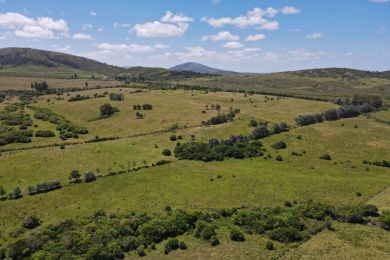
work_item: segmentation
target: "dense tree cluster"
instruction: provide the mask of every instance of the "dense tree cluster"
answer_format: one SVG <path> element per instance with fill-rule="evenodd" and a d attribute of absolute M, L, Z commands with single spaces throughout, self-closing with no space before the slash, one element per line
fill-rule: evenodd
<path fill-rule="evenodd" d="M 76 125 L 72 123 L 64 117 L 55 113 L 50 110 L 46 108 L 34 107 L 29 107 L 35 111 L 35 113 L 34 117 L 37 119 L 50 122 L 57 125 L 57 129 L 60 133 L 60 137 L 63 141 L 69 138 L 78 138 L 80 134 L 86 134 L 89 132 L 88 131 L 85 127 L 81 127 Z"/>
<path fill-rule="evenodd" d="M 54 137 L 55 135 L 55 133 L 53 131 L 49 130 L 39 130 L 35 132 L 35 136 L 38 137 L 45 137 L 43 138 Z"/>
<path fill-rule="evenodd" d="M 340 98 L 336 98 L 332 101 L 335 103 L 343 106 L 354 105 L 352 106 L 368 105 L 376 109 L 381 108 L 383 105 L 383 101 L 381 97 L 380 96 L 372 95 L 355 95 L 351 98 L 350 97 Z"/>
<path fill-rule="evenodd" d="M 320 114 L 316 114 L 300 115 L 295 119 L 298 125 L 303 126 L 319 123 L 325 121 L 334 121 L 343 118 L 349 118 L 358 116 L 362 114 L 371 112 L 375 109 L 370 105 L 366 103 L 361 105 L 351 105 L 343 106 L 337 109 L 330 109 Z"/>
<path fill-rule="evenodd" d="M 17 104 L 13 104 L 5 106 L 4 110 L 0 112 L 0 146 L 6 145 L 12 143 L 26 143 L 31 142 L 31 138 L 33 134 L 32 131 L 26 130 L 32 125 L 32 121 L 30 115 L 26 114 L 23 110 L 24 106 Z"/>
<path fill-rule="evenodd" d="M 165 214 L 151 216 L 144 213 L 138 214 L 133 212 L 125 215 L 110 214 L 102 210 L 96 211 L 94 215 L 88 218 L 76 220 L 64 220 L 58 223 L 48 225 L 8 243 L 0 251 L 0 258 L 22 259 L 20 258 L 47 259 L 79 258 L 86 259 L 125 259 L 125 253 L 134 252 L 141 256 L 146 255 L 147 249 L 155 249 L 157 244 L 163 242 L 165 254 L 178 249 L 186 249 L 187 245 L 179 241 L 177 237 L 186 234 L 191 234 L 196 238 L 207 241 L 213 246 L 217 246 L 219 242 L 217 231 L 222 222 L 215 220 L 223 218 L 222 225 L 230 229 L 230 238 L 235 241 L 245 241 L 244 232 L 256 235 L 264 235 L 273 240 L 285 243 L 305 241 L 322 230 L 332 228 L 332 221 L 340 221 L 358 224 L 364 224 L 371 218 L 377 218 L 383 228 L 390 229 L 390 211 L 385 211 L 379 216 L 378 210 L 374 205 L 364 204 L 350 207 L 336 208 L 316 202 L 310 201 L 285 207 L 263 208 L 249 208 L 245 207 L 229 209 L 222 209 L 211 214 L 200 212 L 188 213 L 184 211 L 167 207 Z M 33 228 L 41 224 L 40 220 L 35 216 L 28 216 L 24 222 L 26 228 Z M 271 251 L 275 248 L 270 240 L 266 247 Z"/>
<path fill-rule="evenodd" d="M 123 93 L 110 93 L 109 95 L 109 99 L 113 101 L 122 101 L 124 100 L 124 96 Z"/>
<path fill-rule="evenodd" d="M 13 143 L 28 143 L 32 141 L 31 137 L 33 136 L 33 132 L 29 130 L 15 130 L 12 128 L 7 127 L 3 126 L 0 126 L 0 146 L 2 146 Z"/>
<path fill-rule="evenodd" d="M 6 96 L 6 94 L 0 93 L 0 103 L 1 103 L 5 100 Z"/>
<path fill-rule="evenodd" d="M 27 189 L 27 194 L 31 196 L 34 195 L 38 194 L 45 193 L 62 188 L 61 182 L 58 180 L 54 180 L 56 181 L 38 183 L 34 186 L 28 186 Z"/>
<path fill-rule="evenodd" d="M 175 156 L 180 159 L 197 160 L 201 160 L 206 162 L 213 161 L 221 161 L 225 158 L 230 158 L 241 159 L 255 157 L 263 155 L 262 143 L 254 141 L 249 141 L 247 137 L 243 136 L 231 136 L 230 138 L 225 140 L 211 139 L 208 143 L 192 142 L 177 145 L 174 151 Z"/>
<path fill-rule="evenodd" d="M 205 125 L 216 125 L 226 123 L 234 120 L 234 119 L 236 115 L 237 114 L 235 110 L 231 110 L 233 111 L 230 111 L 226 114 L 222 113 L 215 116 L 206 121 L 201 122 Z M 240 112 L 237 109 L 238 113 Z"/>
<path fill-rule="evenodd" d="M 119 109 L 117 107 L 113 107 L 111 104 L 107 103 L 99 107 L 101 117 L 109 117 L 113 115 L 118 112 L 119 112 Z"/>

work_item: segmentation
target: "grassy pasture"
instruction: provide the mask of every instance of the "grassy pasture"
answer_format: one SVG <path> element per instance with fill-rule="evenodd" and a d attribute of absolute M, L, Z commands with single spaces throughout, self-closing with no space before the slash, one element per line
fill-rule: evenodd
<path fill-rule="evenodd" d="M 132 210 L 151 213 L 161 213 L 166 205 L 191 211 L 247 206 L 280 206 L 287 200 L 305 201 L 310 199 L 339 206 L 368 202 L 375 204 L 381 209 L 388 209 L 389 200 L 390 169 L 362 164 L 363 160 L 375 161 L 384 159 L 390 152 L 390 126 L 364 116 L 291 129 L 290 132 L 272 136 L 261 141 L 270 156 L 244 160 L 227 160 L 220 162 L 177 161 L 173 156 L 165 157 L 161 153 L 164 148 L 174 149 L 175 143 L 169 140 L 170 134 L 183 135 L 185 143 L 193 133 L 197 140 L 206 141 L 211 138 L 226 138 L 233 134 L 249 134 L 251 130 L 248 124 L 251 118 L 273 122 L 285 121 L 293 126 L 296 115 L 323 111 L 336 106 L 330 103 L 289 98 L 267 100 L 263 95 L 245 96 L 238 93 L 205 93 L 188 91 L 147 91 L 129 95 L 129 89 L 121 89 L 125 94 L 125 101 L 117 102 L 102 98 L 67 103 L 68 96 L 59 102 L 51 96 L 41 97 L 35 105 L 46 107 L 64 116 L 72 122 L 89 129 L 91 133 L 79 140 L 91 139 L 95 136 L 119 136 L 124 138 L 106 142 L 66 146 L 64 150 L 54 147 L 2 153 L 0 157 L 0 184 L 8 191 L 18 185 L 24 190 L 28 185 L 58 179 L 65 183 L 71 170 L 78 169 L 82 172 L 91 170 L 101 174 L 130 168 L 151 163 L 164 159 L 173 160 L 170 164 L 115 176 L 100 178 L 95 182 L 65 186 L 59 190 L 34 196 L 27 196 L 15 201 L 0 201 L 0 231 L 4 239 L 12 240 L 8 233 L 19 227 L 26 214 L 36 214 L 46 225 L 67 218 L 78 218 L 88 216 L 100 209 L 112 212 L 126 213 Z M 366 259 L 382 259 L 389 254 L 389 233 L 377 227 L 336 224 L 334 232 L 324 231 L 298 247 L 275 243 L 276 251 L 265 250 L 266 237 L 248 235 L 245 243 L 230 242 L 227 228 L 221 228 L 218 232 L 222 245 L 213 247 L 188 235 L 181 237 L 190 248 L 186 251 L 172 252 L 168 257 L 181 259 L 206 258 L 215 259 L 262 258 L 267 259 L 281 255 L 283 259 L 343 258 Z M 201 120 L 205 120 L 218 113 L 209 111 L 202 115 L 205 104 L 220 104 L 225 112 L 230 106 L 242 109 L 235 122 L 207 127 L 198 126 Z M 98 106 L 108 102 L 120 108 L 120 114 L 108 119 L 88 121 L 98 115 Z M 135 120 L 133 104 L 151 103 L 154 107 L 143 120 Z M 126 138 L 126 136 L 149 133 L 153 131 L 167 129 L 176 123 L 187 127 L 170 132 Z M 40 129 L 55 129 L 55 124 L 33 119 Z M 162 243 L 155 252 L 147 252 L 147 259 L 161 258 Z M 287 150 L 275 150 L 270 146 L 277 141 L 284 141 L 287 145 Z M 43 140 L 35 139 L 31 144 L 47 144 L 59 141 L 58 137 Z M 81 91 L 81 95 L 92 95 L 105 89 Z M 329 153 L 333 159 L 327 162 L 318 158 L 325 153 Z M 276 155 L 282 155 L 283 161 L 279 162 L 274 159 Z M 292 152 L 304 152 L 303 156 L 292 156 Z M 19 144 L 5 147 L 21 147 L 26 145 Z M 118 88 L 108 92 L 121 92 Z M 356 196 L 357 191 L 363 196 Z"/>
<path fill-rule="evenodd" d="M 115 86 L 121 84 L 119 81 L 110 80 L 92 79 L 76 79 L 64 78 L 40 77 L 34 76 L 36 77 L 24 77 L 4 75 L 0 75 L 0 90 L 31 90 L 31 82 L 37 81 L 38 82 L 46 81 L 51 88 L 85 88 L 85 82 L 88 82 L 88 87 L 90 88 L 99 87 L 97 86 L 104 87 Z"/>

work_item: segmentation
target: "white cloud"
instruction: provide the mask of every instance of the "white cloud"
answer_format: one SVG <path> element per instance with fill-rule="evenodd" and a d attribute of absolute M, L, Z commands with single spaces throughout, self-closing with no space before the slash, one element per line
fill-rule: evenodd
<path fill-rule="evenodd" d="M 102 43 L 97 46 L 98 49 L 106 51 L 111 51 L 125 53 L 143 53 L 150 52 L 154 51 L 154 48 L 148 45 L 132 44 L 116 44 L 106 43 Z"/>
<path fill-rule="evenodd" d="M 300 49 L 296 50 L 292 50 L 287 53 L 289 54 L 291 59 L 300 61 L 305 60 L 314 60 L 318 59 L 322 56 L 326 54 L 325 53 L 324 51 L 320 51 L 314 52 L 303 49 Z"/>
<path fill-rule="evenodd" d="M 181 14 L 174 14 L 170 11 L 167 11 L 165 15 L 162 17 L 160 21 L 166 23 L 188 23 L 193 21 L 193 18 L 185 16 Z"/>
<path fill-rule="evenodd" d="M 123 23 L 119 23 L 115 22 L 113 25 L 114 28 L 131 28 L 132 26 L 131 24 Z"/>
<path fill-rule="evenodd" d="M 77 33 L 73 35 L 72 38 L 76 40 L 93 40 L 93 37 L 91 35 L 87 34 L 79 33 Z"/>
<path fill-rule="evenodd" d="M 55 20 L 49 17 L 39 17 L 35 19 L 33 18 L 27 17 L 21 14 L 9 12 L 10 13 L 0 13 L 0 28 L 13 31 L 13 34 L 18 37 L 36 39 L 49 39 L 65 35 L 69 30 L 66 21 L 62 19 Z"/>
<path fill-rule="evenodd" d="M 137 36 L 142 37 L 176 37 L 181 36 L 188 30 L 189 26 L 189 22 L 193 21 L 193 19 L 185 16 L 181 14 L 174 14 L 168 10 L 165 15 L 159 20 L 161 21 L 148 22 L 141 24 L 137 24 L 131 28 L 130 32 L 135 32 Z"/>
<path fill-rule="evenodd" d="M 170 47 L 168 45 L 160 44 L 155 44 L 154 47 L 156 49 L 165 49 Z"/>
<path fill-rule="evenodd" d="M 236 35 L 234 35 L 227 31 L 221 31 L 214 35 L 207 35 L 202 37 L 202 41 L 208 41 L 206 40 L 217 41 L 236 41 L 240 39 L 240 37 Z"/>
<path fill-rule="evenodd" d="M 266 39 L 266 36 L 263 34 L 257 34 L 253 35 L 249 35 L 246 37 L 246 41 L 258 41 Z"/>
<path fill-rule="evenodd" d="M 285 6 L 285 7 L 281 9 L 281 13 L 285 15 L 294 14 L 299 14 L 300 12 L 300 10 L 294 7 L 290 6 Z"/>
<path fill-rule="evenodd" d="M 262 29 L 271 30 L 277 30 L 279 27 L 279 23 L 276 21 L 270 21 L 264 18 L 265 17 L 273 18 L 279 11 L 275 9 L 271 7 L 264 10 L 260 8 L 255 8 L 247 13 L 246 15 L 242 15 L 237 17 L 233 17 L 213 18 L 203 17 L 201 20 L 208 23 L 210 25 L 217 28 L 222 27 L 226 25 L 230 25 L 238 27 L 243 28 L 254 26 L 258 26 Z"/>
<path fill-rule="evenodd" d="M 242 48 L 244 46 L 239 42 L 228 42 L 224 44 L 223 47 L 226 48 L 230 48 L 234 49 L 238 48 Z"/>
<path fill-rule="evenodd" d="M 206 58 L 210 58 L 214 56 L 215 54 L 215 52 L 210 50 L 205 49 L 202 47 L 198 46 L 196 47 L 186 47 L 186 51 L 188 52 L 178 52 L 174 54 L 179 58 L 179 59 L 189 61 L 194 60 L 198 60 Z"/>
<path fill-rule="evenodd" d="M 149 22 L 142 24 L 137 24 L 130 30 L 135 32 L 137 36 L 142 37 L 175 37 L 183 35 L 187 30 L 189 26 L 188 24 L 183 23 L 177 24 L 179 25 L 173 24 L 162 23 L 158 21 L 154 21 L 156 22 Z"/>
<path fill-rule="evenodd" d="M 86 30 L 91 29 L 93 28 L 92 24 L 86 23 L 85 22 L 82 26 L 82 30 Z"/>
<path fill-rule="evenodd" d="M 95 11 L 91 10 L 90 12 L 90 16 L 97 16 L 97 13 Z"/>
<path fill-rule="evenodd" d="M 99 32 L 103 32 L 104 31 L 104 27 L 98 27 L 97 30 Z"/>
<path fill-rule="evenodd" d="M 313 33 L 311 34 L 305 35 L 305 38 L 308 39 L 319 39 L 324 37 L 322 33 Z"/>
<path fill-rule="evenodd" d="M 264 56 L 262 58 L 263 60 L 276 62 L 279 61 L 282 56 L 282 55 L 269 51 L 267 52 L 266 52 Z"/>
<path fill-rule="evenodd" d="M 18 36 L 16 37 L 26 38 L 45 39 L 49 39 L 54 38 L 54 35 L 52 31 L 48 30 L 38 26 L 23 26 L 21 29 L 17 30 L 14 31 L 14 35 Z"/>
<path fill-rule="evenodd" d="M 61 52 L 65 52 L 70 50 L 71 48 L 71 46 L 69 45 L 62 46 L 60 45 L 52 45 L 52 49 L 53 47 L 55 51 Z"/>

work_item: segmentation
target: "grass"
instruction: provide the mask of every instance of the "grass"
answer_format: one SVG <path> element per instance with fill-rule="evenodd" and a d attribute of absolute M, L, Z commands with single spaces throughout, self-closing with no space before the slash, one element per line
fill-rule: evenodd
<path fill-rule="evenodd" d="M 55 78 L 44 76 L 40 77 L 36 76 L 30 77 L 24 77 L 5 75 L 0 75 L 0 90 L 31 90 L 31 82 L 37 81 L 39 82 L 46 81 L 50 88 L 85 88 L 85 82 L 88 82 L 88 87 L 90 88 L 99 87 L 97 86 L 104 87 L 115 86 L 121 84 L 119 81 L 109 80 L 101 80 L 97 79 L 93 80 L 89 78 L 85 79 L 70 79 L 69 77 L 65 78 Z"/>
<path fill-rule="evenodd" d="M 110 177 L 98 178 L 97 182 L 68 185 L 59 190 L 34 196 L 27 196 L 15 201 L 0 201 L 0 230 L 4 240 L 13 240 L 9 233 L 19 227 L 26 214 L 37 214 L 45 226 L 63 219 L 85 217 L 100 209 L 112 212 L 126 213 L 132 210 L 151 213 L 162 212 L 167 205 L 192 211 L 237 207 L 244 205 L 260 207 L 282 205 L 287 200 L 307 201 L 311 199 L 340 207 L 369 201 L 382 209 L 388 209 L 388 194 L 390 183 L 390 173 L 387 168 L 364 165 L 363 160 L 376 161 L 385 159 L 385 155 L 390 154 L 390 129 L 387 125 L 364 116 L 296 128 L 293 120 L 297 115 L 324 111 L 335 106 L 330 103 L 289 98 L 267 100 L 264 95 L 245 96 L 238 93 L 208 93 L 185 91 L 146 91 L 132 95 L 124 88 L 125 102 L 109 102 L 120 108 L 120 114 L 111 118 L 94 121 L 88 120 L 97 116 L 99 105 L 108 102 L 108 97 L 75 102 L 58 101 L 51 97 L 41 97 L 35 105 L 47 107 L 77 124 L 89 128 L 90 134 L 80 140 L 92 139 L 95 135 L 123 137 L 114 141 L 66 146 L 64 150 L 54 147 L 2 153 L 0 157 L 0 184 L 8 191 L 18 185 L 24 190 L 28 185 L 59 179 L 65 184 L 71 170 L 77 169 L 82 172 L 90 170 L 103 174 L 113 171 L 126 170 L 134 165 L 148 165 L 162 159 L 174 160 L 170 164 Z M 187 242 L 188 250 L 172 252 L 169 257 L 184 259 L 203 258 L 220 259 L 255 258 L 260 255 L 269 258 L 281 256 L 288 259 L 337 258 L 383 258 L 388 252 L 389 233 L 377 227 L 367 226 L 353 226 L 337 223 L 335 232 L 325 231 L 297 248 L 275 243 L 277 250 L 269 251 L 264 249 L 266 241 L 265 237 L 248 235 L 245 243 L 231 242 L 228 238 L 228 230 L 220 229 L 221 245 L 214 248 L 203 242 L 186 235 L 181 238 Z M 166 148 L 173 150 L 176 143 L 169 140 L 170 134 L 183 135 L 181 142 L 189 141 L 194 133 L 196 140 L 205 141 L 211 138 L 226 138 L 233 134 L 249 134 L 251 130 L 248 124 L 251 118 L 273 122 L 284 121 L 294 126 L 290 132 L 272 136 L 262 141 L 266 150 L 266 156 L 247 160 L 226 160 L 222 162 L 177 161 L 173 156 L 165 157 L 160 153 Z M 234 122 L 208 127 L 199 127 L 200 121 L 209 118 L 217 112 L 201 113 L 206 104 L 220 104 L 225 112 L 231 107 L 240 108 L 241 112 Z M 133 104 L 151 103 L 154 107 L 143 120 L 135 120 Z M 167 129 L 176 123 L 184 127 L 171 132 L 152 134 L 145 133 Z M 287 145 L 287 150 L 275 150 L 270 146 L 277 141 L 284 141 Z M 39 129 L 54 129 L 55 125 L 35 119 Z M 35 139 L 30 145 L 58 142 L 58 137 L 42 140 Z M 149 252 L 147 257 L 152 259 L 161 257 L 162 245 L 155 251 Z M 325 153 L 329 153 L 333 159 L 327 162 L 318 158 Z M 106 91 L 102 89 L 79 92 L 83 95 Z M 280 154 L 284 159 L 280 163 L 273 158 Z M 302 153 L 304 156 L 292 156 L 292 152 Z M 19 144 L 11 147 L 22 147 L 26 145 Z M 118 88 L 109 91 L 121 92 Z M 141 134 L 135 138 L 127 136 Z"/>

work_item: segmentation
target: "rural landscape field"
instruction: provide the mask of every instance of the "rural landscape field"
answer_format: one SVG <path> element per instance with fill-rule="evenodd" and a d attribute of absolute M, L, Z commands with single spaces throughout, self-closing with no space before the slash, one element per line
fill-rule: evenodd
<path fill-rule="evenodd" d="M 80 3 L 78 11 L 69 4 L 37 0 L 29 2 L 0 0 L 0 259 L 342 259 L 390 259 L 390 50 L 387 45 L 378 56 L 364 56 L 390 40 L 386 27 L 367 40 L 349 31 L 350 41 L 337 38 L 338 30 L 351 29 L 350 23 L 329 24 L 324 11 L 339 1 L 312 4 L 307 1 L 268 1 L 262 6 L 251 0 L 237 4 L 225 0 L 215 1 L 203 0 L 198 3 L 156 0 L 153 4 L 140 1 L 104 3 Z M 333 16 L 338 17 L 349 11 L 348 21 L 355 21 L 360 11 L 372 20 L 363 26 L 353 25 L 363 31 L 389 22 L 389 1 L 361 0 L 342 4 Z M 331 54 L 347 43 L 359 54 Z M 297 48 L 283 54 L 276 54 L 266 42 L 282 48 Z M 140 11 L 129 18 L 123 7 Z M 303 51 L 303 48 L 328 48 L 327 51 Z M 122 36 L 124 43 L 106 43 Z M 314 24 L 328 33 L 314 32 Z M 44 11 L 36 9 L 41 5 L 48 5 Z M 362 40 L 358 45 L 355 36 Z"/>

